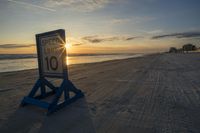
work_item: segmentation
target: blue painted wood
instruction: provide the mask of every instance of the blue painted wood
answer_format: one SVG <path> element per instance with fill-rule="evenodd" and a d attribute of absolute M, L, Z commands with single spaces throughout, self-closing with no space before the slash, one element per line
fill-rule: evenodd
<path fill-rule="evenodd" d="M 50 89 L 55 90 L 58 88 L 56 87 L 52 84 L 52 83 L 45 79 L 43 79 L 43 82 L 46 83 L 44 84 L 50 88 Z"/>
<path fill-rule="evenodd" d="M 36 105 L 43 108 L 48 109 L 50 104 L 46 102 L 36 99 L 28 97 L 24 97 L 24 99 L 22 100 L 27 101 L 25 102 L 33 105 Z"/>
<path fill-rule="evenodd" d="M 28 96 L 31 97 L 33 97 L 41 85 L 41 81 L 42 80 L 38 79 L 35 84 Z"/>

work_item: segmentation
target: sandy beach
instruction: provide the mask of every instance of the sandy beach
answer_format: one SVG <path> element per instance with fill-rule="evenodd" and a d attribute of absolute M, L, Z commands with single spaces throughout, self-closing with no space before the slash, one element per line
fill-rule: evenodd
<path fill-rule="evenodd" d="M 0 133 L 39 133 L 43 132 L 50 133 L 96 133 L 120 133 L 124 132 L 129 133 L 188 133 L 200 133 L 200 53 L 178 54 L 169 54 L 155 54 L 142 57 L 96 63 L 76 65 L 69 66 L 69 76 L 75 85 L 85 93 L 85 97 L 80 99 L 61 110 L 49 116 L 44 115 L 46 111 L 35 106 L 31 106 L 19 107 L 20 102 L 25 95 L 29 92 L 38 76 L 37 70 L 27 70 L 15 72 L 0 73 Z"/>

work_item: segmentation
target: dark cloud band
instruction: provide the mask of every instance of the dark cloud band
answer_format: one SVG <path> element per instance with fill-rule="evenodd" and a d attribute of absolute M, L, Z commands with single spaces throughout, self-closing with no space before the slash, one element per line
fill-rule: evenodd
<path fill-rule="evenodd" d="M 74 43 L 76 44 L 72 44 L 72 46 L 79 46 L 84 44 L 82 43 Z"/>
<path fill-rule="evenodd" d="M 1 43 L 0 48 L 8 49 L 13 48 L 23 48 L 35 46 L 35 44 L 27 44 L 29 45 L 21 44 L 2 44 Z"/>
<path fill-rule="evenodd" d="M 142 38 L 140 37 L 135 36 L 133 37 L 117 36 L 105 37 L 95 36 L 86 36 L 82 38 L 82 39 L 91 43 L 99 43 L 109 41 L 114 41 L 118 40 L 125 41 L 129 41 L 133 40 L 137 38 Z"/>
<path fill-rule="evenodd" d="M 179 38 L 187 38 L 200 37 L 200 32 L 186 32 L 182 33 L 178 33 L 168 34 L 163 35 L 153 36 L 152 39 L 159 39 L 172 37 Z"/>

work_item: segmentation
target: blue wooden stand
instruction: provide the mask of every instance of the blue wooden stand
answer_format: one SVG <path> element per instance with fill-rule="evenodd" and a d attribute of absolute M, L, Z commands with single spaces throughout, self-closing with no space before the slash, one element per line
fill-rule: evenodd
<path fill-rule="evenodd" d="M 21 103 L 21 106 L 26 106 L 24 105 L 30 104 L 38 106 L 44 108 L 48 110 L 47 114 L 49 114 L 75 101 L 79 98 L 83 97 L 84 95 L 81 90 L 78 90 L 73 84 L 70 80 L 64 79 L 61 84 L 60 87 L 56 87 L 47 80 L 48 79 L 43 78 L 39 78 L 32 89 L 28 96 L 24 97 L 24 98 Z M 54 95 L 54 97 L 52 101 L 50 103 L 42 101 L 40 100 L 47 97 L 51 95 Z M 64 93 L 64 100 L 63 102 L 59 102 L 59 100 L 63 93 Z M 74 93 L 76 94 L 72 97 L 70 97 L 69 93 L 70 91 Z M 48 92 L 46 90 L 47 88 L 45 87 L 47 87 L 52 90 Z M 40 91 L 40 95 L 37 95 L 36 97 L 36 92 L 39 91 Z"/>
<path fill-rule="evenodd" d="M 41 47 L 43 45 L 41 41 L 41 38 L 55 36 L 59 36 L 59 38 L 64 45 L 65 41 L 65 32 L 62 28 L 58 30 L 52 31 L 44 33 L 38 34 L 36 36 L 37 51 L 38 57 L 39 74 L 39 78 L 28 95 L 29 96 L 24 97 L 21 103 L 21 106 L 26 106 L 24 105 L 30 104 L 38 106 L 44 108 L 48 110 L 47 114 L 49 114 L 64 106 L 69 104 L 84 96 L 84 95 L 81 90 L 77 89 L 73 84 L 68 78 L 68 72 L 66 62 L 66 51 L 63 46 L 62 48 L 63 50 L 61 55 L 59 59 L 59 60 L 63 61 L 58 65 L 62 65 L 63 69 L 63 73 L 49 73 L 44 71 L 44 65 L 41 58 L 44 56 Z M 57 87 L 47 80 L 47 78 L 58 78 L 63 80 L 61 84 Z M 41 100 L 51 95 L 52 95 L 54 96 L 52 101 L 50 103 L 43 101 Z M 64 101 L 63 99 L 61 103 L 60 101 L 61 97 L 64 93 Z M 71 97 L 70 96 L 70 92 L 73 92 L 75 95 Z M 39 91 L 39 96 L 35 94 Z M 49 87 L 50 91 L 46 91 Z"/>

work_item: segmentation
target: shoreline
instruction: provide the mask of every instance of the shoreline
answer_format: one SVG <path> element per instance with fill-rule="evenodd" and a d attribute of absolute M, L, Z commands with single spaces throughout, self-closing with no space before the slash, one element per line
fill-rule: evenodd
<path fill-rule="evenodd" d="M 122 59 L 117 59 L 102 61 L 98 62 L 84 63 L 78 64 L 74 64 L 68 65 L 68 70 L 70 75 L 70 72 L 70 70 L 75 68 L 82 67 L 86 66 L 86 67 L 91 65 L 95 65 L 107 63 L 111 63 L 117 61 L 117 62 L 119 61 L 123 61 L 131 59 L 136 59 L 137 61 L 137 58 L 145 58 L 145 56 L 158 55 L 156 54 L 144 54 L 146 55 L 142 55 L 137 57 L 133 57 Z M 34 73 L 34 74 L 37 78 L 39 77 L 39 73 L 37 68 L 33 68 L 33 69 L 20 70 L 16 71 L 2 72 L 0 72 L 1 76 L 0 74 L 0 79 L 2 79 L 2 77 L 10 75 L 14 75 L 18 74 L 16 75 L 23 73 Z M 6 89 L 0 89 L 0 92 L 12 90 L 13 89 L 9 89 L 10 88 Z M 0 82 L 0 87 L 1 85 L 1 80 Z M 55 78 L 51 78 L 49 79 L 53 79 Z M 69 74 L 69 78 L 70 76 Z"/>
<path fill-rule="evenodd" d="M 151 55 L 149 54 L 133 54 L 132 56 L 136 55 L 134 56 L 136 57 L 123 57 L 120 59 L 121 58 L 117 59 L 108 59 L 100 61 L 92 62 L 81 63 L 73 64 L 69 64 L 68 67 L 71 67 L 71 65 L 78 65 L 87 64 L 96 63 L 110 61 L 117 60 L 121 60 L 125 59 L 134 58 L 143 57 L 147 55 Z M 0 72 L 0 73 L 13 72 L 21 71 L 28 70 L 39 69 L 37 68 L 32 68 L 30 69 L 26 68 L 28 69 L 18 70 L 10 71 Z M 25 59 L 33 59 L 31 58 L 22 58 Z M 16 59 L 12 59 L 10 60 L 14 60 Z"/>
<path fill-rule="evenodd" d="M 33 58 L 37 58 L 37 54 L 0 54 L 1 58 L 0 56 L 0 60 L 7 60 L 12 59 L 10 60 L 15 59 L 26 59 Z M 99 57 L 97 56 L 108 55 L 133 55 L 142 54 L 146 54 L 144 53 L 113 53 L 109 54 L 109 53 L 96 54 L 92 54 L 88 53 L 90 54 L 67 54 L 68 57 L 72 57 L 85 56 L 95 56 Z M 14 57 L 9 57 L 12 56 Z M 3 56 L 5 57 L 2 57 Z M 16 57 L 17 56 L 19 57 Z M 21 56 L 23 57 L 20 57 Z"/>

